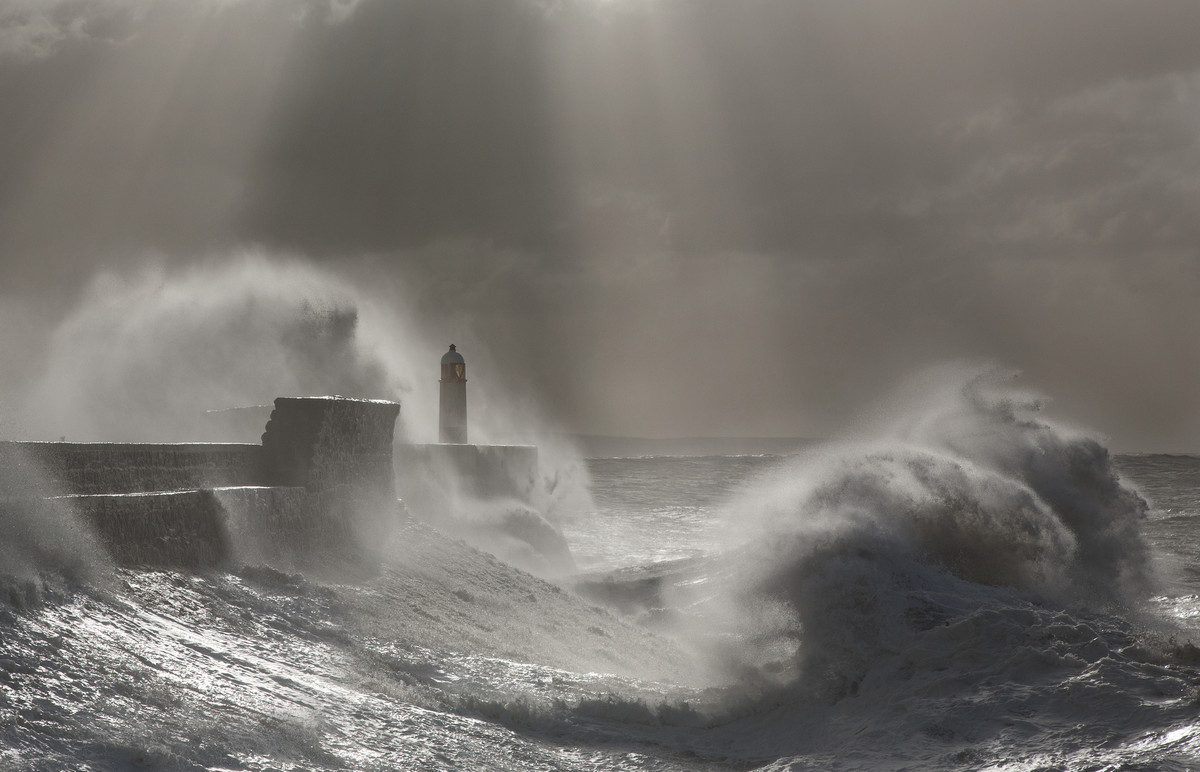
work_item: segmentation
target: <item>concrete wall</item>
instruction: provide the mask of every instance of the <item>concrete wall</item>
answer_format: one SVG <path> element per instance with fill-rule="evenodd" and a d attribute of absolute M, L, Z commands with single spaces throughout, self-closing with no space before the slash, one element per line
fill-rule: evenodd
<path fill-rule="evenodd" d="M 331 541 L 331 524 L 312 496 L 303 488 L 254 486 L 219 488 L 206 492 L 219 504 L 223 528 L 229 547 L 223 562 L 253 565 L 267 564 L 290 570 L 306 557 L 314 554 Z M 337 523 L 335 538 L 344 539 L 343 523 Z"/>
<path fill-rule="evenodd" d="M 392 454 L 394 424 L 400 408 L 397 403 L 331 398 L 277 398 L 260 445 L 235 443 L 153 444 L 113 443 L 0 442 L 0 514 L 6 509 L 69 508 L 95 527 L 118 562 L 127 565 L 192 567 L 218 565 L 229 561 L 289 565 L 298 557 L 318 557 L 344 546 L 353 549 L 357 529 L 367 519 L 376 523 L 398 514 Z"/>
<path fill-rule="evenodd" d="M 278 398 L 263 436 L 265 484 L 303 487 L 311 491 L 323 491 L 340 486 L 351 486 L 395 498 L 395 486 L 392 453 L 394 426 L 400 406 L 393 402 L 326 398 Z"/>
<path fill-rule="evenodd" d="M 261 446 L 248 444 L 209 444 L 64 443 L 56 442 L 0 442 L 0 463 L 9 471 L 6 477 L 26 471 L 26 483 L 43 496 L 79 494 L 115 494 L 257 484 L 263 477 Z"/>
<path fill-rule="evenodd" d="M 117 563 L 134 566 L 199 568 L 231 564 L 257 564 L 265 562 L 285 566 L 316 543 L 319 517 L 304 489 L 249 486 L 209 489 L 120 494 L 70 495 L 23 502 L 17 505 L 37 508 L 66 507 L 94 528 Z"/>
<path fill-rule="evenodd" d="M 321 491 L 347 485 L 395 497 L 392 449 L 394 425 L 400 409 L 397 403 L 331 397 L 313 398 L 277 398 L 260 444 L 234 443 L 146 444 L 131 443 L 0 442 L 0 464 L 12 474 L 23 471 L 42 496 L 113 494 L 238 486 L 275 485 Z"/>
<path fill-rule="evenodd" d="M 69 507 L 94 527 L 116 562 L 127 565 L 194 567 L 215 565 L 225 560 L 229 553 L 229 541 L 222 526 L 223 516 L 218 503 L 206 491 L 186 491 L 133 494 L 109 494 L 66 496 L 43 500 L 41 506 Z"/>

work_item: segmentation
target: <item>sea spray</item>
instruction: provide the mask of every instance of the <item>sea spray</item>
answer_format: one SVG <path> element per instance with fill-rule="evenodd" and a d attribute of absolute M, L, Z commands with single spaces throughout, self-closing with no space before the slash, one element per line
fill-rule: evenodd
<path fill-rule="evenodd" d="M 153 266 L 131 275 L 104 274 L 96 277 L 76 308 L 63 319 L 52 335 L 43 372 L 29 386 L 25 397 L 28 435 L 50 439 L 117 441 L 191 441 L 206 437 L 205 410 L 268 404 L 277 396 L 336 394 L 355 397 L 398 398 L 406 394 L 407 361 L 386 356 L 372 343 L 379 325 L 370 303 L 348 283 L 302 262 L 273 260 L 247 253 L 225 261 L 202 264 L 176 272 Z"/>
<path fill-rule="evenodd" d="M 45 586 L 64 580 L 78 583 L 105 584 L 111 579 L 113 565 L 100 537 L 75 508 L 70 497 L 46 497 L 52 488 L 44 471 L 33 458 L 16 447 L 9 447 L 0 466 L 0 583 L 8 589 L 9 599 L 23 605 L 38 597 Z"/>
<path fill-rule="evenodd" d="M 82 593 L 26 611 L 0 607 L 0 744 L 16 769 L 115 768 L 151 765 L 214 769 L 336 768 L 642 770 L 790 769 L 871 770 L 1188 769 L 1198 758 L 1195 661 L 1154 643 L 1117 605 L 1041 597 L 1039 591 L 970 581 L 935 561 L 897 550 L 891 563 L 864 554 L 820 578 L 833 561 L 813 560 L 805 574 L 834 591 L 840 578 L 862 577 L 863 605 L 846 604 L 846 623 L 863 637 L 829 635 L 848 646 L 844 660 L 829 652 L 803 660 L 807 643 L 792 604 L 760 587 L 740 597 L 763 607 L 744 616 L 764 624 L 755 629 L 719 629 L 714 596 L 727 596 L 757 569 L 748 547 L 732 555 L 642 566 L 647 577 L 695 576 L 693 600 L 680 615 L 706 616 L 711 637 L 726 636 L 762 651 L 758 690 L 709 678 L 675 643 L 415 521 L 407 521 L 383 570 L 349 583 L 262 568 L 196 573 L 121 570 L 113 597 Z M 652 469 L 639 512 L 651 519 L 675 502 L 695 502 L 659 460 L 632 462 Z M 731 482 L 745 478 L 743 460 L 705 464 Z M 871 455 L 843 445 L 814 455 L 813 466 L 844 451 L 861 459 Z M 795 656 L 768 652 L 769 643 L 790 641 Z M 1157 532 L 1194 539 L 1196 532 L 1169 525 Z M 616 482 L 602 466 L 593 469 L 602 485 Z"/>
<path fill-rule="evenodd" d="M 1038 402 L 1010 389 L 1008 374 L 995 370 L 941 369 L 935 397 L 893 419 L 890 430 L 876 440 L 831 445 L 796 458 L 746 492 L 728 508 L 731 533 L 742 544 L 728 553 L 726 578 L 689 619 L 716 661 L 741 680 L 757 678 L 769 683 L 801 682 L 842 693 L 852 690 L 879 658 L 898 654 L 929 628 L 945 624 L 985 602 L 1124 608 L 1145 598 L 1151 581 L 1146 549 L 1137 530 L 1148 505 L 1120 480 L 1103 445 L 1085 434 L 1066 430 L 1037 415 Z"/>
<path fill-rule="evenodd" d="M 1191 645 L 1173 643 L 1144 600 L 1154 582 L 1139 529 L 1148 505 L 1119 478 L 1103 445 L 1087 434 L 1058 426 L 1038 414 L 1039 401 L 1014 391 L 1006 372 L 952 369 L 961 375 L 948 383 L 942 369 L 937 397 L 895 418 L 875 439 L 827 445 L 785 462 L 767 476 L 752 480 L 726 509 L 731 546 L 700 582 L 673 581 L 666 596 L 680 613 L 656 628 L 671 630 L 707 663 L 714 685 L 689 700 L 709 728 L 700 744 L 722 748 L 733 758 L 776 759 L 773 769 L 908 768 L 1005 767 L 1013 758 L 1042 759 L 1041 767 L 1074 768 L 1097 753 L 1117 766 L 1142 756 L 1190 752 L 1181 739 L 1193 732 L 1196 676 Z M 1136 727 L 1182 727 L 1175 732 L 1096 751 Z"/>
<path fill-rule="evenodd" d="M 920 421 L 899 434 L 900 438 L 963 458 L 1027 486 L 1076 539 L 1077 550 L 1069 564 L 1071 592 L 1088 600 L 1121 602 L 1142 599 L 1152 587 L 1147 548 L 1138 531 L 1149 506 L 1134 489 L 1122 481 L 1107 448 L 1092 434 L 1055 424 L 1038 416 L 1043 399 L 1011 387 L 1017 374 L 992 367 L 975 372 L 944 368 L 933 371 L 945 382 L 946 394 L 924 411 Z"/>
<path fill-rule="evenodd" d="M 258 441 L 273 400 L 278 396 L 327 395 L 391 399 L 403 402 L 396 435 L 398 443 L 430 440 L 437 415 L 437 359 L 443 344 L 413 320 L 400 290 L 361 274 L 354 279 L 301 260 L 272 256 L 259 250 L 242 250 L 177 270 L 154 264 L 126 274 L 100 273 L 50 335 L 42 367 L 12 381 L 4 400 L 7 428 L 21 438 L 115 441 Z M 496 501 L 466 501 L 455 492 L 463 487 L 454 469 L 432 491 L 457 526 L 502 538 L 488 542 L 507 555 L 530 551 L 529 526 L 540 536 L 557 536 L 557 573 L 571 565 L 556 522 L 590 510 L 586 470 L 571 444 L 546 430 L 547 421 L 534 409 L 531 394 L 512 400 L 501 383 L 472 383 L 473 435 L 484 440 L 514 438 L 541 445 L 536 472 L 520 508 Z M 534 562 L 544 561 L 545 552 L 534 545 Z M 237 437 L 224 434 L 236 422 Z"/>

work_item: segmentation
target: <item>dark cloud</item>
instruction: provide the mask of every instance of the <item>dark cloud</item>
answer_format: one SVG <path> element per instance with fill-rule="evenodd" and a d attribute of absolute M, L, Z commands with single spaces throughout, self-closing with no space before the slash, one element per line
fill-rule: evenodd
<path fill-rule="evenodd" d="M 1052 196 L 1081 184 L 1107 185 L 1129 165 L 1188 150 L 1186 129 L 1157 120 L 1173 98 L 1157 80 L 1200 67 L 1188 30 L 1200 24 L 1200 7 L 1184 2 L 985 2 L 662 2 L 537 4 L 526 1 L 411 0 L 332 5 L 248 1 L 216 5 L 48 3 L 44 12 L 8 13 L 10 37 L 30 27 L 51 29 L 37 57 L 9 57 L 0 76 L 0 93 L 19 118 L 5 125 L 3 200 L 11 212 L 0 235 L 27 247 L 146 246 L 185 250 L 244 238 L 326 253 L 411 247 L 442 238 L 473 237 L 528 249 L 550 250 L 655 241 L 682 251 L 827 249 L 852 235 L 913 250 L 926 248 L 919 202 L 968 184 L 981 168 L 1025 153 L 1038 174 L 1007 175 L 1006 184 Z M 1146 94 L 1112 95 L 1118 106 L 1060 104 L 1094 89 L 1146 82 Z M 978 123 L 997 108 L 1009 110 L 992 126 Z M 1146 113 L 1121 113 L 1131 98 Z"/>
<path fill-rule="evenodd" d="M 1200 289 L 1196 122 L 1200 119 L 1200 5 L 1188 0 L 988 0 L 967 3 L 948 0 L 625 0 L 407 0 L 106 3 L 5 0 L 0 15 L 0 279 L 21 293 L 86 281 L 93 269 L 133 264 L 148 250 L 177 263 L 249 242 L 324 262 L 366 284 L 391 286 L 430 323 L 478 341 L 479 363 L 583 430 L 641 433 L 827 432 L 906 369 L 948 357 L 991 357 L 1025 370 L 1072 414 L 1112 429 L 1127 444 L 1185 444 L 1200 428 L 1200 405 L 1189 388 L 1200 374 L 1200 314 L 1189 300 Z"/>
<path fill-rule="evenodd" d="M 552 172 L 551 128 L 543 56 L 546 21 L 544 13 L 521 0 L 501 0 L 484 4 L 459 0 L 422 0 L 398 3 L 362 3 L 343 24 L 306 24 L 296 37 L 273 100 L 271 127 L 251 168 L 252 186 L 238 225 L 248 235 L 321 250 L 380 249 L 421 244 L 442 236 L 473 236 L 517 243 L 539 242 L 562 214 Z"/>

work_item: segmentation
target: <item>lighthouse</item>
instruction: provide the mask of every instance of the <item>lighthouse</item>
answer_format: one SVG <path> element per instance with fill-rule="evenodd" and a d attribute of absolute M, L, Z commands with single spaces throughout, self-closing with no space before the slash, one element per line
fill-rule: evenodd
<path fill-rule="evenodd" d="M 488 444 L 468 443 L 465 360 L 453 344 L 440 360 L 439 441 L 435 444 L 396 444 L 393 449 L 397 492 L 405 502 L 406 509 L 415 516 L 454 533 L 489 533 L 503 538 L 486 537 L 483 547 L 529 568 L 563 573 L 574 572 L 576 568 L 561 533 L 539 516 L 525 517 L 525 511 L 534 512 L 545 477 L 539 470 L 537 447 L 530 445 Z M 468 527 L 461 510 L 464 497 L 503 516 L 485 530 Z"/>
<path fill-rule="evenodd" d="M 460 444 L 467 443 L 467 418 L 466 395 L 465 360 L 457 351 L 455 345 L 451 344 L 448 352 L 441 358 L 439 437 L 439 442 Z"/>

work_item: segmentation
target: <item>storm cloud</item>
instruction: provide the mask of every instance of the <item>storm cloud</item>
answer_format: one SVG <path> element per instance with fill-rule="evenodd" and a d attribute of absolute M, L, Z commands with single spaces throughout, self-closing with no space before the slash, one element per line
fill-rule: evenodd
<path fill-rule="evenodd" d="M 146 258 L 179 268 L 248 246 L 310 262 L 393 297 L 495 373 L 576 431 L 644 435 L 827 434 L 911 369 L 950 358 L 987 358 L 1018 369 L 1064 414 L 1109 433 L 1122 448 L 1194 449 L 1200 433 L 1200 309 L 1200 143 L 1200 5 L 1187 1 L 847 0 L 439 0 L 116 2 L 2 0 L 0 9 L 0 271 L 5 319 L 27 319 L 42 294 L 66 304 L 101 271 L 137 271 Z M 7 333 L 28 338 L 28 320 Z"/>

